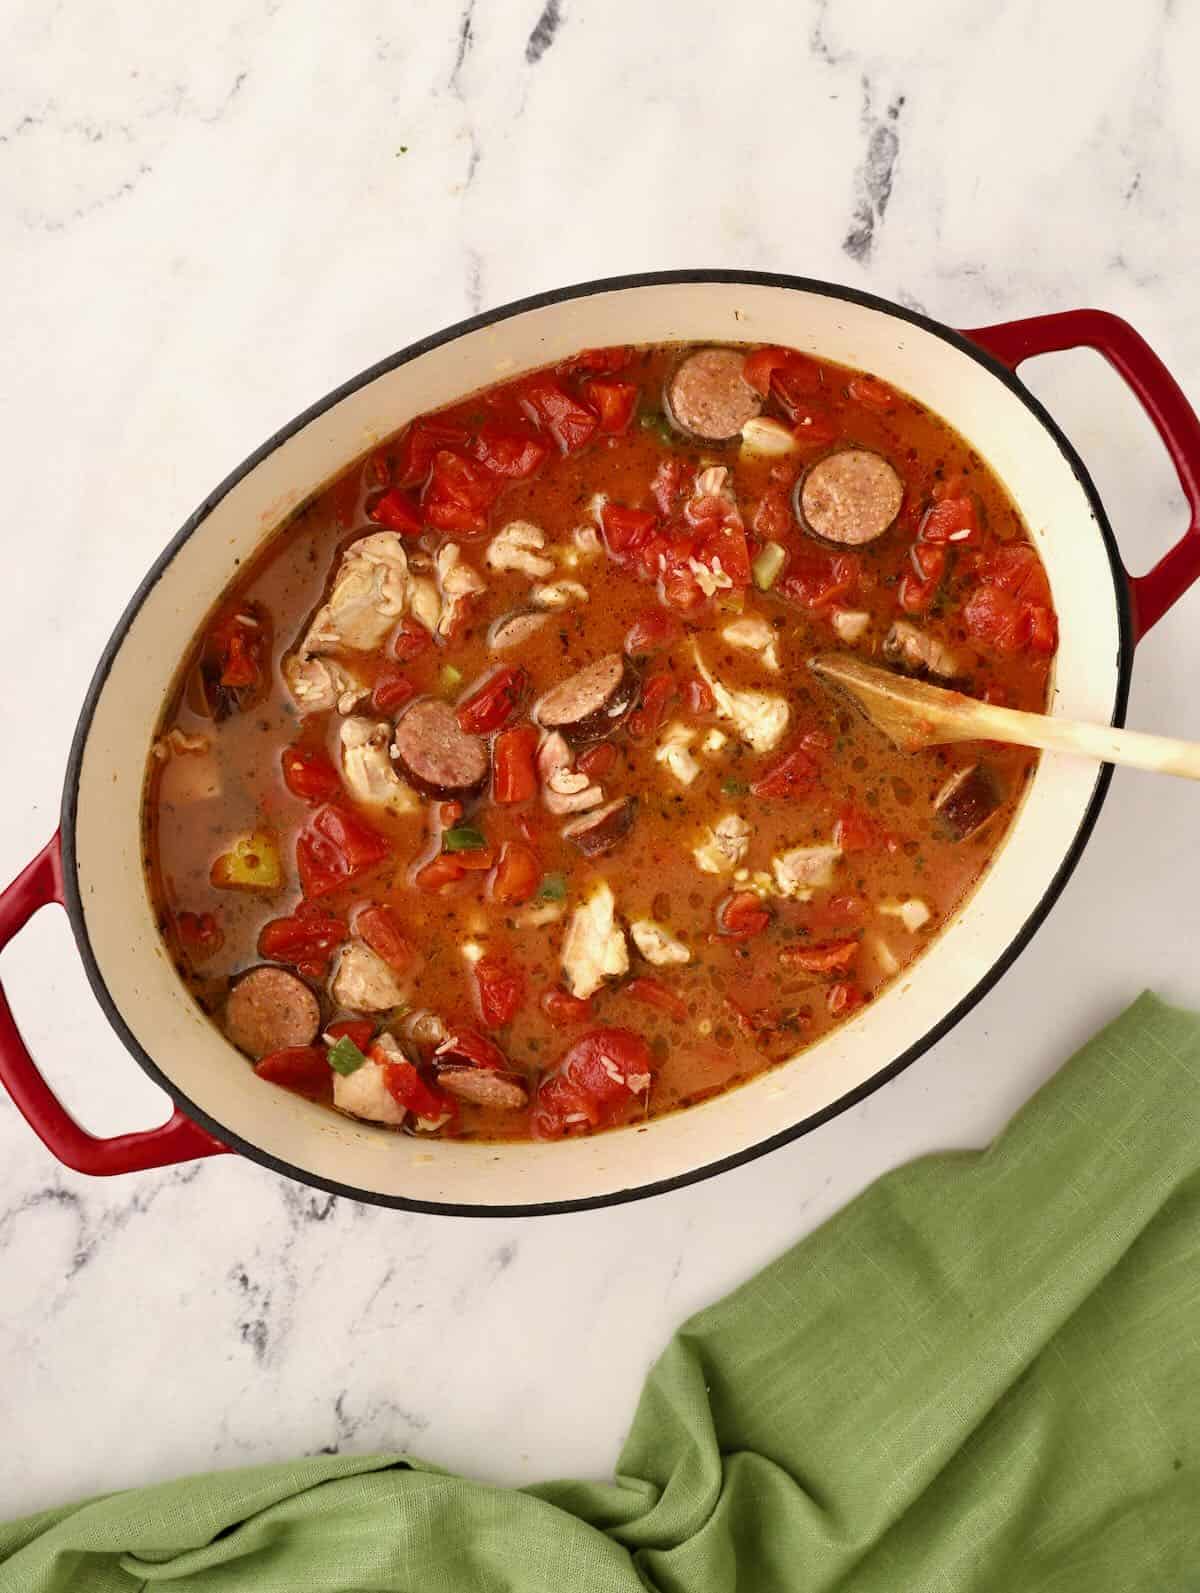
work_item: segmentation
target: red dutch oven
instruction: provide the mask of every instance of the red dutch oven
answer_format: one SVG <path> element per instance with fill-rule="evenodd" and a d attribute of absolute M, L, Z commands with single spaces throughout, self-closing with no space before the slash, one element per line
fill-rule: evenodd
<path fill-rule="evenodd" d="M 429 1143 L 354 1122 L 263 1084 L 185 992 L 159 938 L 140 863 L 141 796 L 148 752 L 184 641 L 260 541 L 353 459 L 416 414 L 585 346 L 677 340 L 781 343 L 876 373 L 945 416 L 1001 476 L 1029 527 L 1049 574 L 1062 632 L 1050 712 L 1121 724 L 1135 645 L 1200 574 L 1200 425 L 1174 378 L 1126 322 L 1095 309 L 1053 314 L 960 332 L 869 295 L 809 280 L 756 273 L 700 271 L 626 277 L 563 289 L 473 318 L 402 351 L 335 391 L 266 443 L 204 501 L 151 569 L 110 638 L 88 692 L 69 758 L 59 832 L 0 897 L 0 948 L 47 902 L 65 906 L 94 993 L 132 1055 L 176 1103 L 171 1119 L 154 1130 L 99 1139 L 77 1126 L 39 1073 L 0 991 L 0 1076 L 18 1108 L 55 1157 L 80 1172 L 107 1176 L 235 1150 L 305 1183 L 362 1200 L 412 1209 L 491 1215 L 570 1210 L 629 1199 L 697 1180 L 798 1136 L 874 1090 L 931 1046 L 988 990 L 1028 940 L 1061 891 L 1093 827 L 1111 772 L 1074 759 L 1043 757 L 1007 839 L 978 888 L 921 959 L 855 1018 L 792 1060 L 707 1103 L 636 1127 L 553 1145 Z M 1027 357 L 1084 345 L 1097 350 L 1120 372 L 1151 418 L 1174 462 L 1192 513 L 1188 531 L 1146 576 L 1128 577 L 1096 490 L 1071 445 L 1014 372 Z"/>

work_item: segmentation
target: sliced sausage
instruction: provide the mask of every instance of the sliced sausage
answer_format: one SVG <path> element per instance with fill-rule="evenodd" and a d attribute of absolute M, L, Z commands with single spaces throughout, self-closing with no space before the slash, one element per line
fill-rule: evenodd
<path fill-rule="evenodd" d="M 712 347 L 698 350 L 683 360 L 668 383 L 666 405 L 671 417 L 680 428 L 701 439 L 713 442 L 727 441 L 738 435 L 745 423 L 760 414 L 763 400 L 743 378 L 744 354 L 736 349 Z"/>
<path fill-rule="evenodd" d="M 608 852 L 629 833 L 636 817 L 637 801 L 633 796 L 622 796 L 569 822 L 561 832 L 562 838 L 574 844 L 584 856 L 593 857 Z"/>
<path fill-rule="evenodd" d="M 975 764 L 954 773 L 945 783 L 934 798 L 934 809 L 954 839 L 960 841 L 968 839 L 979 831 L 998 810 L 1002 801 L 1002 794 L 993 774 L 983 765 Z"/>
<path fill-rule="evenodd" d="M 794 497 L 797 517 L 813 535 L 842 546 L 862 546 L 878 538 L 890 528 L 900 510 L 904 491 L 903 482 L 893 466 L 879 454 L 866 449 L 852 448 L 829 454 L 812 465 L 798 483 Z"/>
<path fill-rule="evenodd" d="M 225 1009 L 225 1031 L 237 1047 L 257 1060 L 277 1050 L 313 1044 L 320 1025 L 320 1008 L 315 994 L 300 978 L 280 968 L 262 965 L 249 971 L 238 980 L 228 996 Z"/>
<path fill-rule="evenodd" d="M 611 732 L 633 708 L 638 699 L 640 684 L 639 677 L 622 653 L 610 653 L 592 663 L 544 695 L 534 708 L 534 720 L 548 730 L 558 731 L 574 742 L 599 739 Z"/>
<path fill-rule="evenodd" d="M 474 1105 L 501 1110 L 516 1110 L 528 1105 L 528 1091 L 525 1083 L 517 1078 L 499 1073 L 491 1069 L 468 1067 L 453 1067 L 439 1070 L 437 1080 L 440 1087 L 449 1093 Z"/>
<path fill-rule="evenodd" d="M 551 615 L 545 612 L 518 611 L 497 619 L 488 633 L 488 647 L 494 651 L 505 650 L 521 646 L 528 641 L 546 625 Z"/>
<path fill-rule="evenodd" d="M 908 621 L 897 620 L 893 623 L 884 640 L 882 652 L 887 661 L 906 672 L 917 675 L 933 675 L 945 680 L 953 679 L 959 672 L 959 661 L 957 655 L 937 638 Z"/>
<path fill-rule="evenodd" d="M 426 795 L 441 798 L 470 796 L 481 789 L 488 773 L 488 752 L 483 739 L 460 730 L 453 707 L 438 699 L 423 699 L 413 704 L 402 716 L 396 726 L 391 753 L 410 783 Z"/>

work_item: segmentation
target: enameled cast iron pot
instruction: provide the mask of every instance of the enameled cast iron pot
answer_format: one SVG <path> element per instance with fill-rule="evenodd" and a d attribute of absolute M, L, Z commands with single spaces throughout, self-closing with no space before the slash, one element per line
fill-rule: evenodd
<path fill-rule="evenodd" d="M 392 356 L 322 400 L 256 451 L 194 513 L 143 581 L 106 647 L 90 687 L 69 757 L 59 833 L 0 898 L 0 948 L 48 901 L 65 905 L 88 976 L 107 1017 L 137 1061 L 177 1104 L 171 1119 L 154 1131 L 97 1139 L 76 1126 L 36 1070 L 0 991 L 0 1076 L 26 1119 L 60 1161 L 82 1172 L 110 1175 L 235 1150 L 302 1182 L 369 1202 L 431 1211 L 491 1215 L 558 1211 L 626 1200 L 694 1181 L 794 1138 L 864 1097 L 922 1054 L 981 998 L 1024 946 L 1061 891 L 1093 827 L 1111 773 L 1078 759 L 1044 757 L 1004 846 L 974 895 L 925 956 L 872 1005 L 797 1058 L 712 1101 L 650 1124 L 556 1144 L 433 1144 L 353 1122 L 261 1082 L 188 996 L 161 944 L 141 871 L 139 817 L 146 756 L 182 644 L 265 536 L 358 455 L 415 415 L 589 345 L 707 340 L 785 344 L 880 375 L 943 414 L 986 458 L 1014 497 L 1046 564 L 1062 628 L 1052 712 L 1077 718 L 1122 723 L 1134 645 L 1200 574 L 1200 423 L 1162 363 L 1129 325 L 1097 310 L 1056 314 L 959 333 L 886 301 L 816 281 L 756 273 L 696 270 L 607 280 L 542 295 L 464 322 Z M 1084 344 L 1098 350 L 1119 370 L 1151 416 L 1175 462 L 1193 515 L 1187 534 L 1147 576 L 1128 578 L 1097 493 L 1069 442 L 1013 372 L 1025 357 Z"/>

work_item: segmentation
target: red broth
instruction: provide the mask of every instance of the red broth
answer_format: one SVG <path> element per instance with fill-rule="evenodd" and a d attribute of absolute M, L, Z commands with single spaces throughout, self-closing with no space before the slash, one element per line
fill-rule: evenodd
<path fill-rule="evenodd" d="M 492 1140 L 582 1134 L 689 1106 L 794 1055 L 869 1002 L 925 948 L 979 880 L 1011 821 L 1036 757 L 1021 749 L 965 745 L 904 757 L 809 674 L 811 655 L 837 648 L 1021 708 L 1043 709 L 1058 632 L 1046 578 L 1015 508 L 988 467 L 940 417 L 870 376 L 782 350 L 714 350 L 679 374 L 696 349 L 674 345 L 598 352 L 475 395 L 398 433 L 302 509 L 239 576 L 186 654 L 151 757 L 145 804 L 146 864 L 162 932 L 182 979 L 265 1080 L 405 1132 Z"/>

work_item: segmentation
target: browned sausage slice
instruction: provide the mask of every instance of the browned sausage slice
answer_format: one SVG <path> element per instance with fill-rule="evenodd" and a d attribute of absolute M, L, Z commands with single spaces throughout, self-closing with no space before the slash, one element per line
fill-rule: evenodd
<path fill-rule="evenodd" d="M 461 797 L 476 793 L 482 786 L 488 773 L 488 754 L 484 740 L 461 730 L 452 707 L 438 699 L 424 699 L 414 703 L 402 716 L 396 726 L 392 748 L 393 757 L 410 783 L 426 795 L 441 798 Z"/>
<path fill-rule="evenodd" d="M 505 650 L 520 646 L 529 640 L 545 626 L 550 617 L 547 612 L 518 611 L 502 617 L 493 624 L 488 635 L 488 647 L 493 650 Z"/>
<path fill-rule="evenodd" d="M 712 442 L 727 441 L 739 434 L 744 424 L 760 413 L 763 400 L 743 378 L 745 354 L 735 349 L 711 347 L 692 353 L 679 366 L 668 384 L 666 404 L 671 417 L 679 427 L 697 437 Z"/>
<path fill-rule="evenodd" d="M 279 1049 L 310 1045 L 316 1037 L 320 1023 L 320 1008 L 315 994 L 300 978 L 280 968 L 261 965 L 249 971 L 238 980 L 228 996 L 225 1009 L 225 1027 L 227 1035 L 236 1046 L 257 1060 Z"/>
<path fill-rule="evenodd" d="M 639 677 L 622 653 L 610 653 L 597 660 L 546 693 L 534 707 L 535 721 L 550 731 L 559 731 L 574 742 L 599 739 L 615 729 L 637 702 L 640 686 Z"/>
<path fill-rule="evenodd" d="M 1002 800 L 1001 793 L 993 775 L 985 766 L 976 764 L 955 772 L 945 783 L 934 798 L 934 808 L 955 841 L 966 840 L 979 831 L 998 810 Z"/>
<path fill-rule="evenodd" d="M 569 822 L 562 830 L 562 838 L 574 844 L 584 856 L 593 857 L 608 852 L 628 834 L 636 818 L 637 802 L 633 796 L 622 796 Z"/>
<path fill-rule="evenodd" d="M 902 480 L 891 464 L 876 452 L 852 447 L 830 454 L 813 464 L 799 482 L 795 499 L 797 518 L 814 534 L 838 545 L 858 547 L 873 541 L 889 529 L 900 510 L 904 490 Z"/>
<path fill-rule="evenodd" d="M 449 1093 L 472 1104 L 502 1110 L 514 1110 L 524 1107 L 528 1101 L 527 1087 L 522 1081 L 489 1069 L 470 1067 L 458 1067 L 439 1070 L 438 1085 Z"/>

